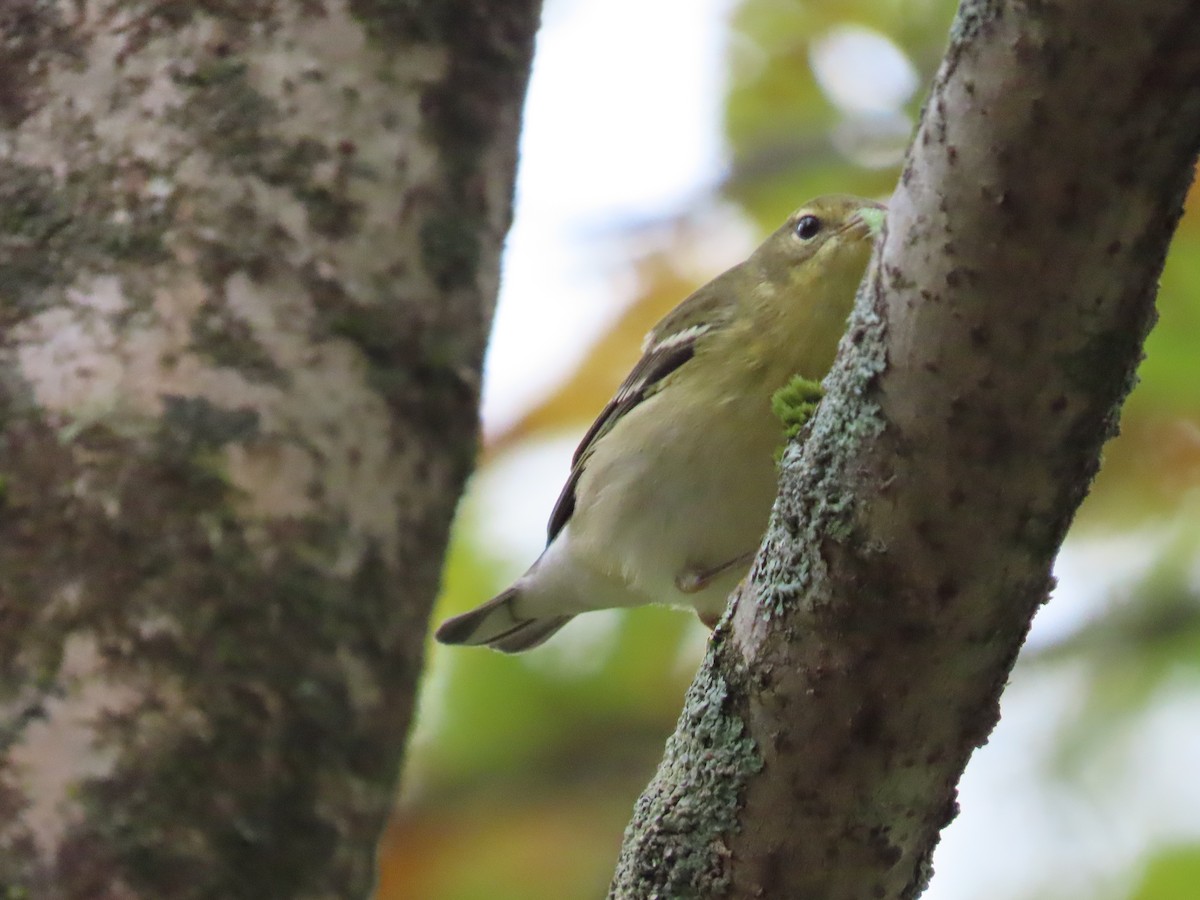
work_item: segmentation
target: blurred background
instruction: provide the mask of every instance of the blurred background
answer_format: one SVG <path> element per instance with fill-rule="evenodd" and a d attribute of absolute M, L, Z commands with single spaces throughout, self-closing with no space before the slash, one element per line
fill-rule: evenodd
<path fill-rule="evenodd" d="M 475 605 L 506 585 L 541 552 L 547 518 L 577 440 L 635 359 L 642 334 L 689 291 L 740 259 L 795 206 L 816 195 L 837 190 L 886 199 L 942 49 L 955 5 L 951 0 L 843 0 L 837 4 L 772 0 L 547 0 L 527 105 L 516 213 L 487 370 L 482 463 L 461 505 L 436 620 Z M 1104 468 L 1056 565 L 1060 585 L 1038 619 L 1004 698 L 1002 720 L 988 745 L 975 754 L 961 786 L 961 815 L 943 834 L 927 899 L 1119 898 L 1189 900 L 1200 897 L 1200 496 L 1200 215 L 1194 208 L 1181 225 L 1162 282 L 1161 317 Z M 706 632 L 691 616 L 663 608 L 581 616 L 546 646 L 520 657 L 433 645 L 396 816 L 381 845 L 379 900 L 582 900 L 604 896 L 634 800 L 651 777 L 704 647 Z"/>

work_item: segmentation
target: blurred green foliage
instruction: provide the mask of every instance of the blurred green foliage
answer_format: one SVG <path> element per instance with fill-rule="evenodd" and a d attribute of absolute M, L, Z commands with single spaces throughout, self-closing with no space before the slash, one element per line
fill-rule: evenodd
<path fill-rule="evenodd" d="M 725 127 L 733 164 L 724 192 L 769 231 L 803 199 L 826 193 L 848 193 L 887 198 L 895 186 L 908 133 L 902 130 L 897 141 L 895 124 L 914 126 L 925 91 L 939 63 L 956 3 L 943 0 L 847 0 L 834 4 L 749 0 L 738 6 L 731 21 L 729 90 L 725 112 Z M 861 36 L 873 35 L 897 48 L 916 73 L 915 88 L 905 103 L 869 111 L 839 108 L 822 87 L 813 64 L 814 50 L 825 40 L 849 30 Z M 865 60 L 852 58 L 846 65 L 862 66 Z"/>
<path fill-rule="evenodd" d="M 1130 895 L 1130 900 L 1193 900 L 1200 891 L 1200 843 L 1187 846 L 1174 847 L 1164 851 L 1150 860 L 1141 882 Z"/>
<path fill-rule="evenodd" d="M 381 847 L 380 900 L 416 897 L 432 900 L 569 900 L 603 896 L 634 799 L 651 776 L 703 644 L 690 617 L 667 610 L 639 610 L 599 619 L 527 656 L 512 658 L 481 651 L 433 649 L 421 718 L 395 823 Z M 1087 756 L 1119 732 L 1135 732 L 1163 697 L 1164 685 L 1200 696 L 1200 525 L 1196 493 L 1200 473 L 1200 215 L 1191 214 L 1180 226 L 1162 281 L 1159 324 L 1147 345 L 1141 383 L 1125 408 L 1122 435 L 1107 449 L 1105 466 L 1070 540 L 1129 539 L 1146 560 L 1134 576 L 1086 594 L 1081 624 L 1027 652 L 1014 677 L 1036 679 L 1042 671 L 1071 669 L 1082 673 L 1075 715 L 1043 726 L 1057 736 L 1058 753 L 1046 761 L 1044 777 L 1062 789 Z M 844 0 L 838 4 L 745 0 L 731 11 L 724 129 L 731 163 L 720 192 L 766 232 L 803 199 L 832 191 L 887 197 L 897 180 L 904 143 L 942 53 L 955 4 L 946 0 Z M 869 47 L 884 42 L 912 71 L 913 87 L 872 108 L 837 102 L 836 73 L 821 52 L 847 36 Z M 504 586 L 504 568 L 481 547 L 480 510 L 469 502 L 458 522 L 439 615 L 466 609 Z M 1200 898 L 1200 852 L 1194 844 L 1164 850 L 1150 841 L 1146 860 L 1134 859 L 1124 877 L 1113 877 L 1112 895 L 1144 900 Z M 547 428 L 582 427 L 595 411 L 594 390 L 577 379 L 529 420 L 537 426 L 504 449 L 517 454 Z M 658 304 L 664 291 L 679 300 L 678 269 L 665 266 L 639 283 L 643 303 Z M 1028 879 L 1041 896 L 1071 898 L 1079 894 L 1057 892 L 1052 869 Z M 609 372 L 615 341 L 601 341 L 589 372 Z M 1196 794 L 1198 766 L 1176 774 Z M 690 252 L 685 231 L 667 254 Z M 974 897 L 1005 897 L 981 883 Z M 840 64 L 862 66 L 850 52 Z M 1136 770 L 1123 781 L 1138 784 Z M 1123 895 L 1120 883 L 1137 885 Z"/>

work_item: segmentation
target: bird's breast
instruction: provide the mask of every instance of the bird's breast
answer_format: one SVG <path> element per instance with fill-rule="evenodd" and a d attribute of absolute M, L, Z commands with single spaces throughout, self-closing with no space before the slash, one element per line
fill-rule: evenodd
<path fill-rule="evenodd" d="M 758 547 L 776 491 L 777 470 L 773 452 L 783 443 L 782 427 L 770 412 L 768 402 L 749 403 L 744 396 L 710 397 L 700 407 L 688 409 L 672 403 L 669 391 L 656 395 L 629 412 L 595 451 L 579 481 L 573 527 L 580 549 L 598 569 L 623 578 L 651 602 L 688 603 L 692 599 L 674 589 L 676 578 L 687 569 L 717 567 Z M 730 404 L 718 413 L 713 403 Z"/>

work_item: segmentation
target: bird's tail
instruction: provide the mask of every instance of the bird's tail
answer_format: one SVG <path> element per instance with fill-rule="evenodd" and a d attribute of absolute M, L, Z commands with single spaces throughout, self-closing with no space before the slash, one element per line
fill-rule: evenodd
<path fill-rule="evenodd" d="M 571 616 L 560 616 L 544 618 L 524 618 L 517 615 L 514 605 L 519 593 L 516 587 L 507 590 L 477 608 L 449 619 L 440 625 L 435 635 L 438 641 L 445 644 L 485 645 L 506 653 L 517 653 L 540 645 L 570 620 Z"/>

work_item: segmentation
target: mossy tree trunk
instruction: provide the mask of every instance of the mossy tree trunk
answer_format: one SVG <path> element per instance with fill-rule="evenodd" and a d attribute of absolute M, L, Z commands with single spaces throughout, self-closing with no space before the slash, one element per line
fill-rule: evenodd
<path fill-rule="evenodd" d="M 374 843 L 391 804 L 451 514 L 474 454 L 481 357 L 495 295 L 500 247 L 510 220 L 517 133 L 539 3 L 402 3 L 332 0 L 299 3 L 15 0 L 0 7 L 0 856 L 0 883 L 7 898 L 362 897 L 372 884 Z"/>
<path fill-rule="evenodd" d="M 926 884 L 939 831 L 956 813 L 956 783 L 972 751 L 986 740 L 998 717 L 998 697 L 1033 616 L 1052 588 L 1051 563 L 1115 425 L 1154 315 L 1156 284 L 1200 146 L 1200 13 L 1191 0 L 1069 0 L 1008 4 L 964 1 L 889 214 L 886 236 L 868 275 L 824 401 L 802 444 L 786 455 L 781 497 L 754 573 L 713 642 L 659 771 L 639 802 L 612 887 L 613 898 L 758 897 L 852 900 L 916 897 Z"/>

